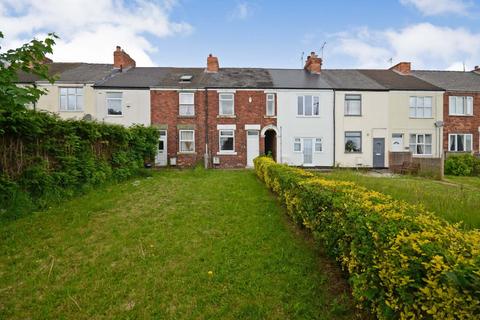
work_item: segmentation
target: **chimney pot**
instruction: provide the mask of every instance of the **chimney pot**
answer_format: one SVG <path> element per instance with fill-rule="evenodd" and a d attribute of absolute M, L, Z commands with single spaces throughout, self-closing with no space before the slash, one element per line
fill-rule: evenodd
<path fill-rule="evenodd" d="M 411 72 L 411 62 L 401 62 L 391 67 L 389 70 L 392 70 L 397 72 L 403 75 L 409 75 Z"/>
<path fill-rule="evenodd" d="M 213 54 L 208 54 L 210 55 L 207 58 L 207 65 L 206 72 L 213 73 L 215 73 L 219 71 L 219 65 L 218 58 L 212 55 Z"/>
<path fill-rule="evenodd" d="M 114 56 L 114 60 L 113 67 L 122 71 L 136 66 L 136 64 L 135 60 L 130 57 L 124 50 L 122 50 L 120 46 L 116 46 L 116 49 L 113 54 Z"/>

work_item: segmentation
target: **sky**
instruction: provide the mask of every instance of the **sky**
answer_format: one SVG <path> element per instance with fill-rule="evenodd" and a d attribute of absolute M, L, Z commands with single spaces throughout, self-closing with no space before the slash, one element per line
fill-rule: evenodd
<path fill-rule="evenodd" d="M 60 37 L 50 57 L 57 61 L 112 63 L 114 46 L 119 45 L 137 62 L 137 66 L 168 66 L 201 67 L 206 65 L 206 58 L 210 52 L 219 58 L 220 67 L 300 68 L 311 50 L 323 55 L 323 68 L 386 68 L 400 61 L 411 61 L 413 69 L 470 70 L 480 63 L 480 0 L 314 0 L 310 1 L 264 0 L 79 0 L 0 0 L 0 29 L 6 37 L 0 41 L 1 51 L 16 47 L 34 38 L 41 39 L 49 32 L 54 32 Z"/>

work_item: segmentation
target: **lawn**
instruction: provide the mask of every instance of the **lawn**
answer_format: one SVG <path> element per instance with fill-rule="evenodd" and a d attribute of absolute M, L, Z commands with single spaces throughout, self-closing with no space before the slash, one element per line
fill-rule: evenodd
<path fill-rule="evenodd" d="M 149 177 L 100 188 L 86 195 L 67 201 L 44 212 L 39 212 L 0 225 L 0 318 L 64 319 L 128 318 L 189 319 L 353 319 L 355 315 L 348 287 L 335 264 L 323 254 L 303 232 L 293 227 L 276 200 L 256 178 L 253 171 L 206 171 L 197 169 L 181 171 L 164 170 Z"/>
<path fill-rule="evenodd" d="M 451 222 L 464 222 L 463 227 L 467 229 L 476 228 L 480 228 L 480 178 L 476 177 L 448 177 L 443 181 L 430 180 L 425 178 L 404 176 L 384 177 L 371 176 L 351 170 L 335 170 L 328 173 L 320 173 L 320 175 L 327 178 L 350 181 L 374 190 L 390 195 L 394 198 L 404 200 L 411 203 L 424 205 L 429 210 Z"/>

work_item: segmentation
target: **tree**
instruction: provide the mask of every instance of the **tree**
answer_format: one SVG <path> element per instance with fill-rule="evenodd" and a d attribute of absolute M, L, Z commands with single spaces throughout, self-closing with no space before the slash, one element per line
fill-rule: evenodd
<path fill-rule="evenodd" d="M 49 33 L 47 37 L 43 40 L 33 40 L 15 49 L 11 49 L 5 52 L 0 53 L 0 119 L 4 116 L 6 111 L 15 113 L 24 111 L 27 105 L 35 103 L 45 91 L 34 86 L 19 86 L 16 84 L 19 72 L 24 72 L 34 74 L 43 79 L 53 83 L 56 79 L 49 74 L 48 67 L 44 62 L 46 58 L 46 54 L 53 52 L 52 48 L 55 43 L 55 39 L 58 38 L 54 33 Z M 3 34 L 0 30 L 0 39 L 3 39 Z"/>

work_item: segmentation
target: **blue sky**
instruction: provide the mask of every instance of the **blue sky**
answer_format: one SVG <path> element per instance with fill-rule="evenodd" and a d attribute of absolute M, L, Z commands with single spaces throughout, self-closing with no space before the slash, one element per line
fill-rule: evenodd
<path fill-rule="evenodd" d="M 208 52 L 218 56 L 221 66 L 238 66 L 292 68 L 300 68 L 302 52 L 306 55 L 311 51 L 319 51 L 325 41 L 324 68 L 384 68 L 400 60 L 411 61 L 415 68 L 453 69 L 462 70 L 464 63 L 468 71 L 480 63 L 480 3 L 470 0 L 308 1 L 241 0 L 223 1 L 194 0 L 130 1 L 99 0 L 91 1 L 61 1 L 48 0 L 40 2 L 32 0 L 0 0 L 0 28 L 7 35 L 1 46 L 7 49 L 33 37 L 40 37 L 53 30 L 61 37 L 53 57 L 57 61 L 111 62 L 112 52 L 116 44 L 120 45 L 142 66 L 204 66 Z"/>

